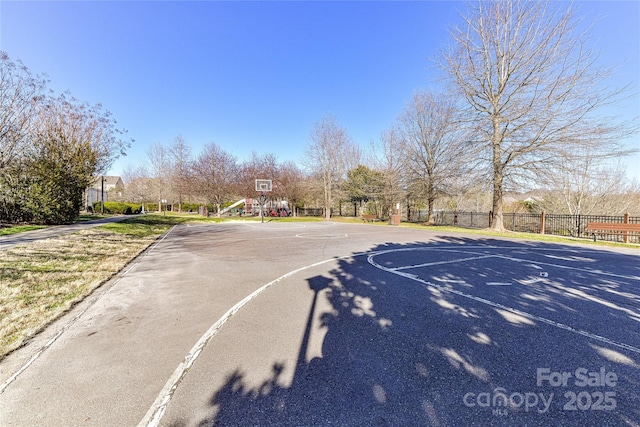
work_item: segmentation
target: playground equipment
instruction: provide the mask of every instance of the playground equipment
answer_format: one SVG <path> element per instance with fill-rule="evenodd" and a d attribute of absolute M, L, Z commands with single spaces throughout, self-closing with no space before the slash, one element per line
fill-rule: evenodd
<path fill-rule="evenodd" d="M 246 200 L 247 199 L 240 199 L 240 200 L 225 208 L 220 211 L 220 215 L 221 215 L 242 204 L 245 204 Z"/>

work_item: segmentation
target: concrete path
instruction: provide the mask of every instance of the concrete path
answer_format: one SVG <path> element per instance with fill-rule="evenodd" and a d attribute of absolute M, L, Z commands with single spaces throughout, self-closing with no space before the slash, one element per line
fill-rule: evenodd
<path fill-rule="evenodd" d="M 230 223 L 178 226 L 116 278 L 43 333 L 0 363 L 0 426 L 104 426 L 389 425 L 526 425 L 533 426 L 636 425 L 640 415 L 640 257 L 638 251 L 595 250 L 583 247 L 440 234 L 388 226 L 275 222 L 267 223 Z"/>
<path fill-rule="evenodd" d="M 114 216 L 110 217 L 66 225 L 51 226 L 46 228 L 19 233 L 10 235 L 0 236 L 0 250 L 8 249 L 17 246 L 27 244 L 34 241 L 74 233 L 81 230 L 94 227 L 103 224 L 122 221 L 128 216 Z"/>

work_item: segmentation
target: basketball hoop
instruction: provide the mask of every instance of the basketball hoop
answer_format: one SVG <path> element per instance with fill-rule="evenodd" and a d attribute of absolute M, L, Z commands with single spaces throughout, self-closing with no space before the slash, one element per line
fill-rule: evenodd
<path fill-rule="evenodd" d="M 255 182 L 255 190 L 261 192 L 271 192 L 272 190 L 272 180 L 268 179 L 256 179 Z"/>
<path fill-rule="evenodd" d="M 266 197 L 264 193 L 272 191 L 272 180 L 268 179 L 255 179 L 255 190 L 260 192 L 260 202 L 261 222 L 264 223 L 264 205 Z"/>

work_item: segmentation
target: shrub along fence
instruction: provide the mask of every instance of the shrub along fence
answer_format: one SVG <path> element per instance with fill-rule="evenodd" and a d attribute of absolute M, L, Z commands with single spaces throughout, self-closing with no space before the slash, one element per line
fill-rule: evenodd
<path fill-rule="evenodd" d="M 587 225 L 592 222 L 640 224 L 640 217 L 633 217 L 628 214 L 616 216 L 604 215 L 586 215 L 548 214 L 543 212 L 538 214 L 530 213 L 503 213 L 503 220 L 505 228 L 512 231 L 586 238 L 591 236 L 586 232 Z M 438 211 L 435 215 L 436 225 L 453 225 L 472 228 L 488 228 L 490 214 L 485 212 L 460 212 Z M 599 240 L 617 241 L 621 242 L 626 240 L 630 243 L 640 243 L 640 235 L 631 233 L 618 232 L 599 236 Z"/>
<path fill-rule="evenodd" d="M 128 203 L 114 202 L 104 202 L 104 213 L 111 214 L 123 214 L 127 215 L 134 214 L 139 214 L 143 207 L 139 204 Z M 102 212 L 101 202 L 97 201 L 99 202 L 94 202 L 92 208 L 94 212 Z"/>

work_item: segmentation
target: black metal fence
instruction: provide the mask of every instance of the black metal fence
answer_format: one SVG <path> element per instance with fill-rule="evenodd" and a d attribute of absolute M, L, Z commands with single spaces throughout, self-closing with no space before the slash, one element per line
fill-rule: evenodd
<path fill-rule="evenodd" d="M 547 214 L 546 217 L 545 232 L 549 234 L 577 237 L 587 237 L 586 229 L 589 222 L 624 223 L 624 216 L 586 215 L 561 215 Z M 618 240 L 615 235 L 609 240 Z M 607 238 L 607 236 L 602 237 Z"/>
<path fill-rule="evenodd" d="M 584 238 L 591 236 L 585 231 L 589 222 L 625 223 L 625 216 L 595 215 L 544 214 L 520 213 L 504 213 L 503 220 L 505 228 L 512 231 L 532 233 L 541 233 L 544 226 L 544 234 Z M 490 214 L 485 212 L 457 212 L 437 211 L 435 215 L 435 222 L 439 225 L 452 225 L 473 228 L 485 228 L 489 227 Z M 626 233 L 621 232 L 598 236 L 599 240 L 622 241 Z M 640 243 L 640 235 L 627 232 L 628 243 Z M 627 221 L 632 224 L 640 224 L 640 217 L 628 216 Z"/>
<path fill-rule="evenodd" d="M 439 225 L 453 225 L 462 227 L 477 228 L 485 228 L 489 227 L 489 214 L 481 212 L 459 212 L 439 211 L 435 213 L 435 222 Z M 421 217 L 423 222 L 427 217 L 426 210 L 425 212 L 419 211 L 417 214 L 417 219 Z M 419 219 L 418 219 L 417 222 L 422 221 Z"/>
<path fill-rule="evenodd" d="M 503 222 L 506 229 L 518 232 L 537 233 L 582 238 L 588 238 L 593 237 L 585 231 L 589 222 L 621 223 L 625 222 L 625 216 L 595 215 L 583 215 L 528 213 L 504 213 Z M 436 225 L 448 225 L 480 229 L 489 227 L 490 219 L 490 214 L 486 212 L 438 211 L 433 214 Z M 640 243 L 640 234 L 634 232 L 630 233 L 620 232 L 603 235 L 599 235 L 597 239 L 622 242 L 626 236 L 628 243 Z M 324 216 L 324 208 L 304 208 L 298 210 L 298 216 Z M 412 211 L 411 222 L 422 222 L 428 220 L 427 210 Z M 627 216 L 626 221 L 632 224 L 640 224 L 640 216 Z M 338 215 L 334 210 L 333 215 Z"/>
<path fill-rule="evenodd" d="M 299 208 L 297 211 L 297 215 L 300 216 L 308 216 L 323 217 L 324 215 L 324 208 Z"/>

